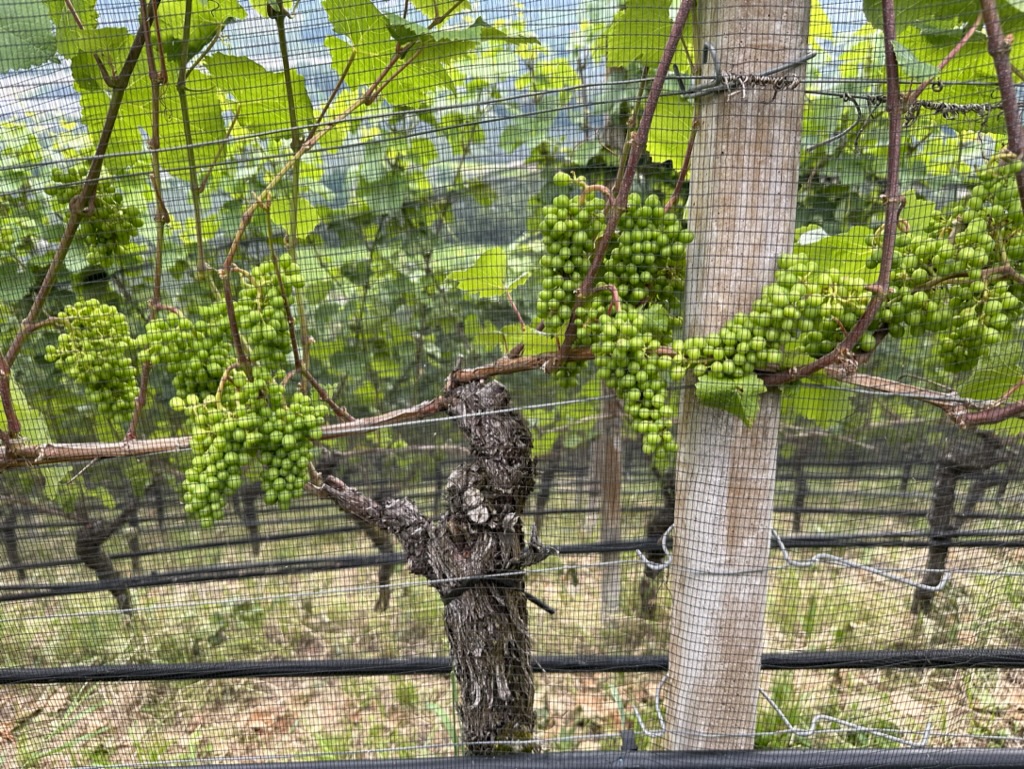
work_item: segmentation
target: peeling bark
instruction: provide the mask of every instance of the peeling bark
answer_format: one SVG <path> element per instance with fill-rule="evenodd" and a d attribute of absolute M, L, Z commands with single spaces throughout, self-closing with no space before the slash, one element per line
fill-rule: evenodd
<path fill-rule="evenodd" d="M 445 604 L 444 619 L 459 691 L 458 709 L 469 753 L 480 755 L 504 751 L 529 751 L 535 723 L 527 603 L 532 598 L 525 591 L 525 568 L 544 559 L 549 552 L 534 538 L 528 543 L 524 540 L 521 517 L 534 483 L 531 435 L 523 417 L 509 409 L 509 393 L 494 380 L 457 385 L 445 394 L 445 406 L 471 444 L 470 458 L 451 473 L 444 489 L 445 512 L 439 519 L 427 520 L 408 499 L 372 500 L 333 476 L 324 477 L 322 493 L 348 512 L 397 536 L 407 553 L 410 570 L 429 579 Z"/>

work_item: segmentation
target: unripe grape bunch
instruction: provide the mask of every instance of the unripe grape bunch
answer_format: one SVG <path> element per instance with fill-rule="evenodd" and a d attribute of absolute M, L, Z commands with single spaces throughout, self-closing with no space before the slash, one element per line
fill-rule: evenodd
<path fill-rule="evenodd" d="M 251 380 L 241 369 L 231 370 L 218 395 L 174 397 L 171 407 L 188 414 L 192 437 L 192 461 L 185 475 L 184 500 L 186 513 L 209 525 L 222 516 L 227 498 L 241 487 L 243 471 L 258 474 L 266 503 L 286 507 L 302 492 L 307 476 L 307 466 L 312 457 L 313 443 L 321 437 L 321 426 L 327 412 L 325 404 L 301 392 L 288 393 L 278 380 L 284 376 L 270 377 L 262 367 L 254 367 Z"/>
<path fill-rule="evenodd" d="M 1019 279 L 1024 266 L 1024 222 L 1014 177 L 1024 165 L 1011 154 L 998 154 L 978 175 L 968 195 L 952 204 L 930 226 L 897 236 L 890 292 L 877 318 L 894 337 L 935 333 L 940 361 L 948 371 L 965 371 L 974 368 L 987 349 L 1001 341 L 1024 312 L 1024 286 Z"/>
<path fill-rule="evenodd" d="M 124 421 L 131 414 L 138 389 L 136 380 L 137 372 L 131 353 L 133 345 L 126 318 L 117 308 L 94 299 L 89 299 L 66 306 L 57 316 L 57 323 L 62 330 L 55 345 L 48 345 L 45 351 L 46 360 L 54 364 L 63 374 L 83 388 L 102 414 L 116 422 Z"/>
<path fill-rule="evenodd" d="M 292 300 L 294 292 L 302 288 L 304 281 L 299 267 L 289 256 L 281 256 L 276 265 L 273 260 L 266 261 L 254 267 L 243 279 L 235 306 L 239 329 L 249 348 L 252 358 L 270 370 L 288 367 L 289 356 L 292 351 L 291 338 L 286 308 Z"/>
<path fill-rule="evenodd" d="M 681 298 L 684 285 L 686 245 L 693 239 L 674 210 L 667 211 L 659 195 L 631 193 L 590 292 L 576 309 L 577 344 L 590 347 L 594 353 L 599 377 L 619 396 L 634 428 L 643 436 L 644 450 L 661 458 L 675 450 L 670 427 L 674 410 L 666 401 L 667 375 L 673 361 L 658 352 L 672 341 L 673 330 L 681 324 Z M 555 175 L 555 185 L 579 189 L 578 195 L 561 194 L 541 210 L 540 230 L 544 247 L 536 318 L 545 323 L 545 333 L 557 333 L 566 327 L 582 283 L 593 262 L 595 246 L 606 229 L 605 199 L 581 177 L 574 178 L 563 172 Z M 582 363 L 566 364 L 555 373 L 571 382 Z"/>
<path fill-rule="evenodd" d="M 231 346 L 225 306 L 222 301 L 199 307 L 199 319 L 194 321 L 176 312 L 170 312 L 147 323 L 146 331 L 136 339 L 140 362 L 165 366 L 172 377 L 175 390 L 178 396 L 193 394 L 202 397 L 215 392 L 225 371 L 234 360 L 234 352 Z"/>
<path fill-rule="evenodd" d="M 86 247 L 86 259 L 90 265 L 109 269 L 119 265 L 130 251 L 131 241 L 136 237 L 143 223 L 141 211 L 136 207 L 125 203 L 122 195 L 108 178 L 100 178 L 91 206 L 83 211 L 83 218 L 77 233 Z M 51 175 L 56 185 L 47 189 L 47 193 L 65 209 L 80 191 L 88 170 L 88 165 L 79 164 L 66 169 L 56 168 Z"/>

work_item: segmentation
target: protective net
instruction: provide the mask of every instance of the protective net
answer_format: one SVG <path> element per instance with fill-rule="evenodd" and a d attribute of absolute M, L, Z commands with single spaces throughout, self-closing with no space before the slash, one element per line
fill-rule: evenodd
<path fill-rule="evenodd" d="M 1024 14 L 1015 3 L 805 0 L 474 0 L 3 0 L 0 24 L 0 765 L 13 767 L 284 766 L 306 762 L 459 761 L 510 753 L 520 768 L 542 753 L 550 765 L 725 766 L 693 751 L 758 749 L 729 766 L 909 766 L 927 752 L 928 766 L 1012 765 L 1024 735 L 1022 348 L 1024 301 L 1024 141 L 1017 99 Z"/>

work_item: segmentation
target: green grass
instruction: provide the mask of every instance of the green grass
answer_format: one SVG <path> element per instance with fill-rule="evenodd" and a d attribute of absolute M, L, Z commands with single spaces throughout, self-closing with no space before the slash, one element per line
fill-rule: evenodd
<path fill-rule="evenodd" d="M 0 705 L 0 763 L 49 769 L 71 765 L 195 760 L 246 755 L 346 757 L 444 754 L 457 735 L 452 683 L 444 677 L 420 677 L 239 680 L 7 687 Z M 197 584 L 133 591 L 140 610 L 131 620 L 111 611 L 111 596 L 99 593 L 4 605 L 0 665 L 13 666 L 198 662 L 202 661 L 436 656 L 447 654 L 440 602 L 435 592 L 402 568 L 395 573 L 391 610 L 374 613 L 376 570 L 365 569 L 234 582 Z M 857 570 L 820 566 L 809 569 L 786 568 L 776 551 L 771 560 L 766 651 L 1012 646 L 1024 643 L 1024 592 L 1018 578 L 959 574 L 936 599 L 933 613 L 925 618 L 909 615 L 910 589 Z M 852 722 L 875 731 L 843 731 L 824 721 L 815 735 L 786 734 L 784 719 L 763 699 L 759 705 L 759 747 L 894 747 L 883 733 L 931 729 L 975 737 L 932 737 L 932 745 L 1009 744 L 1024 732 L 1016 715 L 1024 703 L 1024 676 L 1010 671 L 865 671 L 774 672 L 762 674 L 762 687 L 794 726 L 805 730 L 817 715 Z M 668 581 L 661 577 L 654 620 L 637 616 L 641 564 L 628 552 L 622 560 L 622 611 L 613 617 L 600 617 L 601 569 L 595 556 L 554 556 L 531 575 L 528 589 L 558 609 L 554 616 L 530 610 L 534 654 L 661 654 L 668 647 Z M 544 675 L 535 675 L 538 734 L 548 749 L 616 749 L 622 728 L 658 727 L 654 698 L 660 674 Z M 360 534 L 311 540 L 263 543 L 268 560 L 351 553 L 368 547 Z M 924 564 L 923 550 L 859 550 L 833 553 L 912 575 Z M 551 542 L 597 540 L 597 518 L 580 514 L 546 519 L 543 538 Z M 994 572 L 1024 568 L 1014 553 L 954 550 L 952 565 Z M 201 563 L 248 561 L 247 549 L 202 554 Z M 557 487 L 550 508 L 579 503 L 573 487 Z M 864 521 L 832 516 L 827 531 L 853 530 Z M 626 520 L 623 537 L 640 537 L 645 521 Z M 639 733 L 641 748 L 664 748 L 664 739 Z M 166 531 L 164 541 L 189 541 L 199 533 Z M 149 558 L 146 569 L 171 568 L 172 561 Z M 873 526 L 908 526 L 907 519 L 880 519 Z M 821 521 L 808 516 L 803 530 L 812 534 Z M 87 579 L 82 570 L 68 569 L 69 579 Z"/>

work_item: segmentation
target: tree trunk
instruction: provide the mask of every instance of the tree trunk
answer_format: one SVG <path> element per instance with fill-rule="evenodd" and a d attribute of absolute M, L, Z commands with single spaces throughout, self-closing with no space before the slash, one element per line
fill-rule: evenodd
<path fill-rule="evenodd" d="M 524 569 L 548 555 L 536 540 L 524 542 L 521 517 L 534 482 L 531 435 L 524 419 L 510 410 L 506 388 L 494 380 L 460 385 L 447 393 L 447 408 L 471 443 L 471 458 L 451 472 L 445 488 L 446 513 L 438 520 L 427 520 L 408 499 L 374 501 L 333 477 L 325 476 L 322 492 L 343 509 L 395 535 L 404 546 L 411 570 L 428 578 L 445 604 L 444 619 L 459 691 L 459 713 L 468 750 L 475 754 L 529 750 L 535 723 L 527 608 Z"/>
<path fill-rule="evenodd" d="M 753 747 L 767 585 L 767 573 L 779 420 L 779 393 L 765 394 L 756 423 L 747 428 L 736 416 L 700 405 L 690 387 L 682 397 L 677 479 L 675 546 L 672 569 L 673 605 L 670 623 L 668 719 L 669 749 L 745 749 Z M 748 310 L 772 275 L 777 255 L 792 249 L 802 125 L 803 90 L 780 91 L 750 83 L 729 93 L 714 93 L 699 99 L 690 193 L 690 226 L 696 235 L 688 255 L 685 330 L 689 337 L 718 331 L 735 312 Z M 702 75 L 715 75 L 715 60 L 725 74 L 758 74 L 800 58 L 806 51 L 810 5 L 805 0 L 753 3 L 710 0 L 698 5 L 698 51 L 706 51 Z M 802 76 L 802 66 L 782 74 Z"/>

